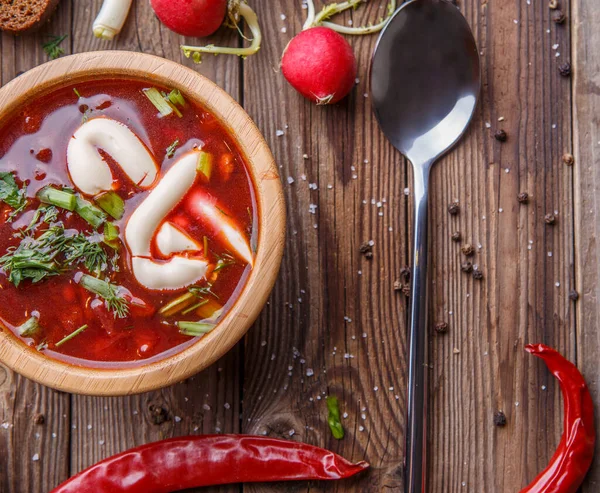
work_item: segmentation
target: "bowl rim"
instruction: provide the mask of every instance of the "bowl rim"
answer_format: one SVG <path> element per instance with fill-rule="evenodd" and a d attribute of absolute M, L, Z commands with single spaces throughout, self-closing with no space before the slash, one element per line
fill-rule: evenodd
<path fill-rule="evenodd" d="M 148 54 L 124 51 L 103 51 L 75 54 L 45 63 L 26 72 L 0 88 L 0 121 L 9 116 L 27 97 L 39 97 L 55 89 L 95 77 L 134 79 L 180 89 L 185 95 L 198 102 L 218 118 L 235 140 L 245 158 L 253 181 L 258 209 L 259 226 L 255 263 L 236 301 L 214 330 L 186 348 L 161 360 L 129 368 L 104 368 L 84 367 L 51 358 L 27 346 L 8 329 L 0 324 L 0 362 L 27 378 L 58 390 L 86 395 L 113 396 L 134 394 L 157 389 L 185 379 L 207 367 L 232 348 L 244 335 L 258 316 L 267 300 L 277 277 L 281 263 L 285 238 L 285 203 L 277 166 L 267 143 L 259 130 L 248 114 L 229 94 L 201 74 L 176 62 Z"/>

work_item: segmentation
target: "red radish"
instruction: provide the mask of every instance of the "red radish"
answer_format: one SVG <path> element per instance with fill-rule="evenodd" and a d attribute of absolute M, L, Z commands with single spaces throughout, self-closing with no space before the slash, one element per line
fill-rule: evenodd
<path fill-rule="evenodd" d="M 151 5 L 160 21 L 168 28 L 177 33 L 185 36 L 198 37 L 204 37 L 213 34 L 220 26 L 223 23 L 227 9 L 227 0 L 150 0 Z"/>
<path fill-rule="evenodd" d="M 291 40 L 284 52 L 281 64 L 283 74 L 289 83 L 306 98 L 320 105 L 335 103 L 347 95 L 353 87 L 357 72 L 356 61 L 351 46 L 340 34 L 326 27 L 314 27 L 301 32 Z"/>

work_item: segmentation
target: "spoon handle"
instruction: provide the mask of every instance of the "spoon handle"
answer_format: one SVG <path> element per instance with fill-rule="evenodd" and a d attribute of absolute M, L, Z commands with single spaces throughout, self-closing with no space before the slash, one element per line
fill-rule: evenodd
<path fill-rule="evenodd" d="M 431 162 L 424 165 L 413 165 L 414 173 L 414 240 L 411 299 L 409 340 L 410 349 L 409 354 L 408 391 L 405 461 L 405 493 L 421 493 L 425 491 L 426 457 L 426 437 L 427 397 L 426 365 L 427 319 L 428 310 L 427 301 L 427 255 L 428 251 L 427 236 L 427 204 L 429 173 Z"/>

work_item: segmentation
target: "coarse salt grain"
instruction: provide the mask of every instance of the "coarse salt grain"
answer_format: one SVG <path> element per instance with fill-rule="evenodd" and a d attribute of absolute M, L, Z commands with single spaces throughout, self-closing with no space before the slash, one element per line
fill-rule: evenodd
<path fill-rule="evenodd" d="M 174 416 L 174 421 L 177 423 L 181 422 L 182 418 L 178 416 Z"/>
<path fill-rule="evenodd" d="M 39 461 L 40 457 L 38 453 L 37 453 L 32 456 L 32 461 Z"/>
<path fill-rule="evenodd" d="M 277 129 L 276 132 L 276 136 L 279 137 L 284 135 L 286 133 L 283 130 L 279 129 Z"/>
<path fill-rule="evenodd" d="M 309 377 L 313 376 L 314 374 L 314 373 L 313 369 L 309 368 L 306 371 L 306 376 Z"/>
<path fill-rule="evenodd" d="M 293 177 L 289 176 L 288 175 L 287 180 L 288 184 L 293 184 L 295 180 L 294 179 Z"/>

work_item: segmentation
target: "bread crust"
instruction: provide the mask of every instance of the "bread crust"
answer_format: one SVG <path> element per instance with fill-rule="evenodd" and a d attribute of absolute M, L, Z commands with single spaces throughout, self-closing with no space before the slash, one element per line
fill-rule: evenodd
<path fill-rule="evenodd" d="M 45 5 L 42 9 L 31 13 L 31 15 L 22 14 L 16 10 L 13 14 L 14 7 L 8 5 L 9 0 L 0 0 L 0 30 L 14 34 L 22 34 L 34 31 L 38 29 L 51 17 L 58 5 L 60 0 L 46 0 Z M 26 0 L 20 0 L 24 4 L 30 3 Z M 10 17 L 5 14 L 12 14 Z"/>

